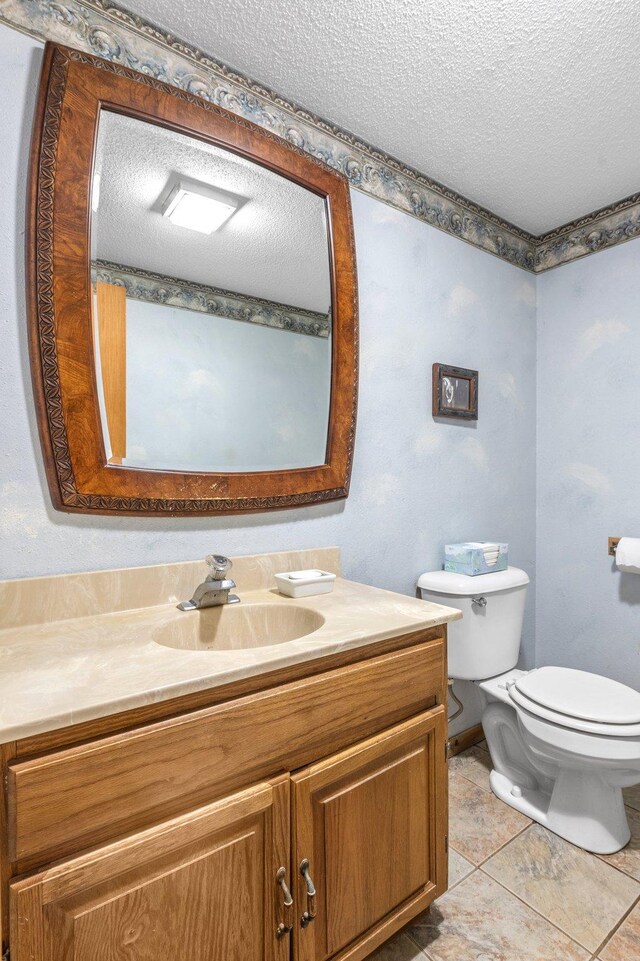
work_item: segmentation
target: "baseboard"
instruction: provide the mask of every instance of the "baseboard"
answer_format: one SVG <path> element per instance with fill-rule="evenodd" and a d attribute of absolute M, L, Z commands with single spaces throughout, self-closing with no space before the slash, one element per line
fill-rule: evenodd
<path fill-rule="evenodd" d="M 451 757 L 458 754 L 485 739 L 482 724 L 478 724 L 470 728 L 460 732 L 448 739 L 447 748 L 447 756 Z"/>

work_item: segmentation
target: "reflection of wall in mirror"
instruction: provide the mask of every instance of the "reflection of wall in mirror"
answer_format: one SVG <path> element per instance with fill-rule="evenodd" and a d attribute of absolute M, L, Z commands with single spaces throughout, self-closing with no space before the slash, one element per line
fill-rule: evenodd
<path fill-rule="evenodd" d="M 125 305 L 126 320 L 115 322 L 110 304 L 99 305 L 97 354 L 105 446 L 109 463 L 151 469 L 240 472 L 314 466 L 325 462 L 331 375 L 331 288 L 325 199 L 256 161 L 196 138 L 105 109 L 100 113 L 95 168 L 100 187 L 92 199 L 91 248 L 93 282 L 107 291 L 116 290 Z M 171 222 L 164 209 L 165 191 L 175 180 L 244 198 L 233 217 L 207 234 Z M 126 347 L 120 334 L 126 325 Z"/>
<path fill-rule="evenodd" d="M 127 299 L 127 455 L 123 464 L 150 469 L 241 471 L 282 469 L 325 463 L 331 372 L 331 338 L 314 337 L 185 310 Z"/>

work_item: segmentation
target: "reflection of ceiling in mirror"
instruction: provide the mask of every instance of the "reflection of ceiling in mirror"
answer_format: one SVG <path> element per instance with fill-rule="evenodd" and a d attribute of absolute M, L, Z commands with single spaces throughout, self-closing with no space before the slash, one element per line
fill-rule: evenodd
<path fill-rule="evenodd" d="M 92 221 L 92 244 L 94 257 L 282 303 L 325 313 L 331 307 L 324 199 L 249 160 L 222 149 L 139 120 L 104 111 L 101 115 L 95 171 L 100 174 L 99 208 Z M 189 178 L 249 199 L 220 230 L 207 236 L 172 224 L 161 212 L 161 201 L 168 183 L 177 176 Z"/>

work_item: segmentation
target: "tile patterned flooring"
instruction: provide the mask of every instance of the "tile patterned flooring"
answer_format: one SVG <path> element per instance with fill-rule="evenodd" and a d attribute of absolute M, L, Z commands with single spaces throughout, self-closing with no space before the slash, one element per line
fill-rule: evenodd
<path fill-rule="evenodd" d="M 491 793 L 489 783 L 490 759 L 485 742 L 450 760 L 450 835 L 449 890 L 408 927 L 372 955 L 368 961 L 640 961 L 640 784 L 624 793 L 633 836 L 627 848 L 615 855 L 600 858 L 575 847 L 501 802 Z"/>

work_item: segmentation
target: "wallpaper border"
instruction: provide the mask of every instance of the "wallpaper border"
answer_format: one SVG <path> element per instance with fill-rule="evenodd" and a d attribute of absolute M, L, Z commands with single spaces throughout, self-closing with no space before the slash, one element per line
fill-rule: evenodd
<path fill-rule="evenodd" d="M 282 137 L 346 175 L 351 186 L 522 269 L 537 273 L 640 236 L 640 193 L 537 237 L 514 225 L 342 129 L 309 112 L 149 22 L 106 0 L 0 0 L 0 21 L 38 39 L 55 41 L 141 71 L 212 102 Z"/>
<path fill-rule="evenodd" d="M 225 318 L 305 335 L 328 338 L 330 330 L 330 315 L 223 289 L 109 261 L 97 260 L 92 262 L 92 276 L 94 280 L 124 287 L 127 297 L 144 302 L 194 311 Z"/>
<path fill-rule="evenodd" d="M 539 273 L 582 257 L 614 246 L 640 236 L 640 193 L 636 193 L 613 204 L 595 211 L 537 237 L 535 243 L 535 272 Z"/>
<path fill-rule="evenodd" d="M 433 180 L 404 165 L 347 132 L 327 122 L 228 67 L 199 50 L 116 5 L 98 0 L 0 0 L 0 20 L 40 40 L 50 40 L 93 54 L 147 74 L 210 101 L 276 134 L 346 175 L 351 186 L 528 271 L 534 271 L 534 258 L 530 235 Z"/>

